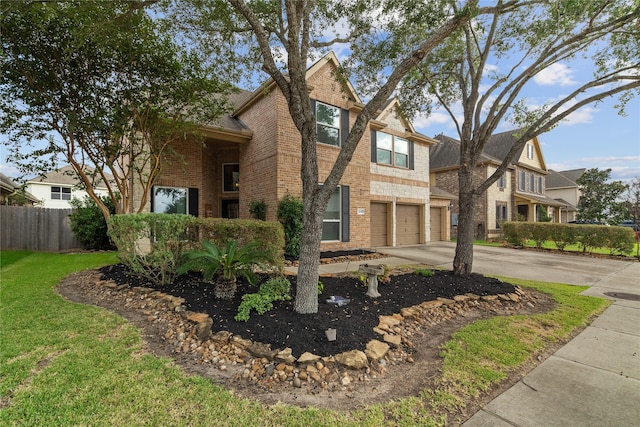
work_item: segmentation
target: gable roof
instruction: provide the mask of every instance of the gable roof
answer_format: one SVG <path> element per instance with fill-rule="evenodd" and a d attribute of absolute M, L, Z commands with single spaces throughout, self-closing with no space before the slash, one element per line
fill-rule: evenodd
<path fill-rule="evenodd" d="M 21 186 L 17 184 L 11 179 L 4 174 L 0 173 L 0 192 L 11 194 L 21 190 Z M 21 191 L 27 199 L 32 202 L 36 203 L 40 201 L 32 194 L 25 190 Z"/>
<path fill-rule="evenodd" d="M 460 141 L 450 137 L 440 134 L 434 138 L 439 141 L 438 145 L 431 147 L 430 156 L 430 169 L 454 168 L 459 166 L 460 152 Z M 479 164 L 487 162 L 497 164 L 502 163 L 510 150 L 518 139 L 516 136 L 521 129 L 516 129 L 492 135 L 488 140 L 479 158 Z M 542 166 L 544 167 L 544 162 L 537 138 L 533 138 L 534 144 L 537 145 L 537 149 L 540 156 Z M 524 150 L 524 146 L 516 155 L 510 165 L 517 163 Z"/>
<path fill-rule="evenodd" d="M 545 189 L 556 189 L 565 188 L 578 187 L 577 183 L 561 172 L 558 172 L 553 170 L 549 170 L 549 174 L 546 178 L 545 183 Z"/>
<path fill-rule="evenodd" d="M 38 184 L 42 183 L 64 185 L 73 186 L 78 185 L 81 183 L 75 171 L 71 165 L 67 165 L 63 167 L 27 181 L 30 184 Z M 97 176 L 95 186 L 98 187 L 105 187 L 104 182 Z M 96 168 L 85 166 L 87 173 L 92 173 Z M 111 174 L 106 174 L 108 179 L 112 180 Z"/>

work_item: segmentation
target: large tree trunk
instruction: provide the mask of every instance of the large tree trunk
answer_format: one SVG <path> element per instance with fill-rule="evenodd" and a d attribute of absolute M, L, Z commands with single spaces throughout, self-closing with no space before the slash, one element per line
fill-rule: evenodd
<path fill-rule="evenodd" d="M 296 292 L 294 304 L 294 308 L 297 313 L 304 314 L 312 314 L 318 312 L 318 274 L 320 255 L 320 246 L 322 234 L 322 225 L 324 209 L 321 209 L 318 205 L 317 197 L 313 197 L 313 200 L 305 201 L 303 227 L 301 235 L 299 263 Z M 312 196 L 307 196 L 308 199 L 312 199 Z"/>
<path fill-rule="evenodd" d="M 474 214 L 475 196 L 473 188 L 472 175 L 472 169 L 464 166 L 459 169 L 459 203 L 458 232 L 457 241 L 453 265 L 453 272 L 457 275 L 467 275 L 472 274 L 474 231 Z"/>

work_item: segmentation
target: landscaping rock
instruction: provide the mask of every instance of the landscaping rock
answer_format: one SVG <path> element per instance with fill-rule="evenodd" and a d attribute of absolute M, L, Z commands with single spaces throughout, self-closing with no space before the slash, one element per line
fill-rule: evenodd
<path fill-rule="evenodd" d="M 376 361 L 380 359 L 385 356 L 389 349 L 389 345 L 380 341 L 376 340 L 371 340 L 366 347 L 365 353 L 368 359 L 371 360 Z"/>
<path fill-rule="evenodd" d="M 335 356 L 337 362 L 343 366 L 349 369 L 362 369 L 368 367 L 368 361 L 367 357 L 365 353 L 359 350 L 354 350 L 342 353 Z"/>
<path fill-rule="evenodd" d="M 198 323 L 195 327 L 195 333 L 199 340 L 203 342 L 208 338 L 211 332 L 211 328 L 213 324 L 213 320 L 207 316 L 206 319 Z"/>
<path fill-rule="evenodd" d="M 397 348 L 401 345 L 402 339 L 400 336 L 392 334 L 385 334 L 383 337 L 384 342 L 389 344 L 396 348 Z"/>

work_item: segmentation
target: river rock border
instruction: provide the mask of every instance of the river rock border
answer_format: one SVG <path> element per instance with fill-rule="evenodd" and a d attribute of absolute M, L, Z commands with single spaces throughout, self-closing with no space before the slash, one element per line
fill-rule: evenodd
<path fill-rule="evenodd" d="M 452 299 L 440 298 L 402 309 L 400 313 L 379 317 L 379 323 L 373 330 L 379 334 L 379 339 L 371 340 L 363 351 L 356 349 L 325 358 L 306 352 L 297 358 L 293 356 L 290 348 L 272 349 L 270 345 L 251 341 L 225 331 L 212 332 L 213 321 L 207 314 L 188 311 L 184 305 L 184 299 L 163 293 L 150 288 L 119 285 L 112 281 L 100 280 L 99 272 L 80 272 L 89 276 L 74 281 L 81 291 L 120 304 L 128 310 L 136 310 L 146 322 L 165 332 L 160 337 L 171 356 L 195 358 L 198 364 L 222 371 L 233 381 L 247 381 L 270 388 L 279 384 L 299 388 L 308 386 L 331 390 L 349 391 L 353 384 L 383 377 L 390 366 L 414 362 L 412 354 L 416 350 L 413 341 L 414 337 L 424 335 L 426 329 L 457 316 L 465 316 L 472 310 L 480 310 L 505 315 L 516 313 L 526 305 L 533 308 L 537 298 L 533 293 L 517 288 L 514 293 L 484 296 L 469 294 L 456 296 Z"/>

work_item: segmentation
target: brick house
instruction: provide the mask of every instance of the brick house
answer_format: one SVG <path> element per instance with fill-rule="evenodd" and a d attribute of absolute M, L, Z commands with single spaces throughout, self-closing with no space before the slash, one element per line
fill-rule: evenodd
<path fill-rule="evenodd" d="M 562 216 L 561 211 L 566 209 L 566 203 L 548 197 L 545 193 L 545 180 L 548 173 L 538 138 L 530 139 L 509 166 L 503 176 L 478 198 L 475 206 L 474 219 L 477 239 L 492 239 L 500 237 L 500 223 L 509 220 L 540 221 L 545 211 L 552 221 L 559 222 Z M 432 185 L 458 195 L 458 176 L 460 148 L 459 141 L 441 134 L 434 138 L 440 142 L 431 147 L 430 172 Z M 480 183 L 490 176 L 499 166 L 517 139 L 514 134 L 518 131 L 514 130 L 493 135 L 489 140 L 474 171 L 474 183 Z M 452 235 L 456 234 L 458 206 L 454 201 L 452 208 Z"/>
<path fill-rule="evenodd" d="M 206 217 L 249 218 L 250 202 L 263 200 L 267 207 L 267 220 L 276 220 L 278 202 L 288 193 L 301 198 L 302 186 L 300 177 L 301 161 L 300 136 L 291 119 L 285 97 L 273 81 L 268 81 L 255 91 L 237 93 L 232 100 L 236 109 L 217 124 L 201 126 L 205 136 L 204 144 L 189 140 L 175 149 L 183 156 L 184 162 L 165 169 L 155 182 L 149 208 L 152 212 L 183 212 Z M 430 215 L 448 210 L 450 195 L 440 195 L 430 200 L 429 169 L 429 147 L 436 141 L 415 131 L 411 123 L 396 113 L 397 101 L 391 99 L 369 124 L 336 191 L 329 202 L 324 224 L 322 250 L 335 250 L 425 243 L 433 238 L 430 226 Z M 335 77 L 339 61 L 332 52 L 306 70 L 311 101 L 317 117 L 319 180 L 324 181 L 338 155 L 340 145 L 364 104 L 349 82 L 342 83 Z M 438 224 L 442 239 L 448 239 L 448 215 L 442 214 Z"/>

